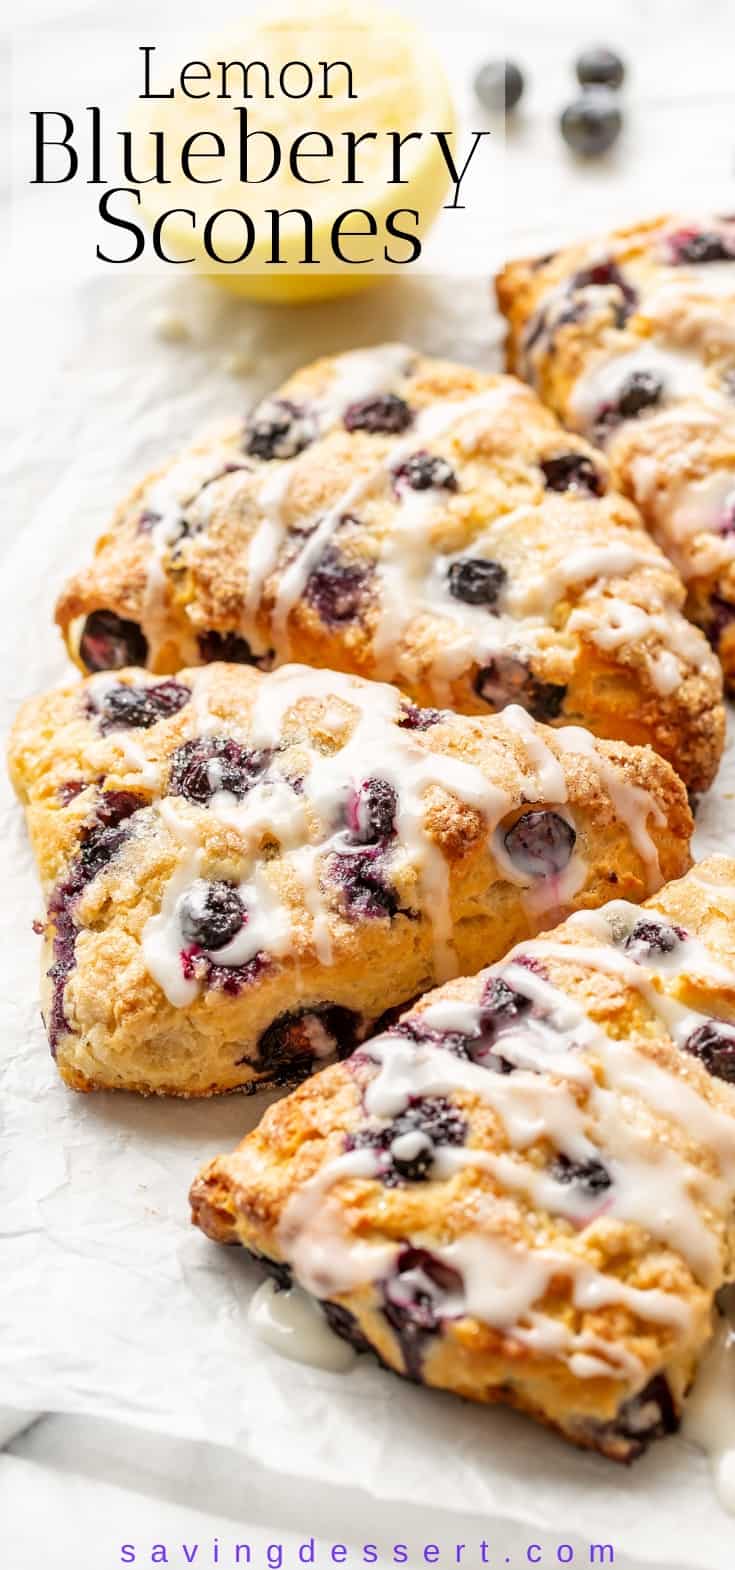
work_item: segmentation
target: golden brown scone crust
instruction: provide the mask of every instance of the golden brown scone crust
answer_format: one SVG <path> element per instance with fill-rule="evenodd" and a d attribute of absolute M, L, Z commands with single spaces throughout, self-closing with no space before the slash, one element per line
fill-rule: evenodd
<path fill-rule="evenodd" d="M 548 258 L 513 261 L 496 279 L 497 300 L 509 323 L 508 367 L 527 378 L 560 420 L 604 447 L 614 484 L 636 503 L 646 524 L 681 573 L 687 588 L 687 614 L 705 630 L 720 656 L 729 686 L 735 678 L 735 218 L 697 222 L 669 215 L 561 250 Z M 652 374 L 664 388 L 652 403 L 627 402 L 628 418 L 615 406 L 630 374 Z"/>
<path fill-rule="evenodd" d="M 162 682 L 142 671 L 100 674 L 25 704 L 9 744 L 11 777 L 24 804 L 47 904 L 43 959 L 45 1016 L 61 1074 L 71 1084 L 195 1096 L 301 1077 L 335 1046 L 346 1053 L 380 1015 L 449 975 L 476 968 L 565 910 L 603 903 L 613 889 L 635 901 L 688 866 L 691 819 L 683 784 L 652 750 L 598 741 L 580 730 L 542 728 L 516 707 L 483 719 L 415 709 L 396 689 L 333 673 L 288 666 L 267 676 L 242 666 L 213 664 Z M 225 902 L 226 935 L 198 936 L 203 896 Z"/>
<path fill-rule="evenodd" d="M 490 971 L 442 986 L 345 1062 L 328 1068 L 273 1107 L 234 1153 L 210 1161 L 192 1187 L 193 1220 L 215 1241 L 243 1243 L 283 1280 L 291 1277 L 324 1303 L 331 1325 L 358 1345 L 367 1343 L 391 1369 L 475 1400 L 510 1404 L 554 1427 L 575 1443 L 629 1461 L 652 1439 L 675 1428 L 699 1358 L 710 1337 L 714 1293 L 735 1274 L 735 861 L 714 857 L 637 909 L 621 902 L 575 916 L 546 936 L 522 945 Z"/>
<path fill-rule="evenodd" d="M 713 779 L 724 739 L 720 671 L 704 640 L 681 616 L 684 594 L 679 576 L 643 532 L 635 509 L 610 487 L 607 463 L 580 438 L 566 434 L 530 390 L 510 377 L 488 375 L 391 345 L 318 361 L 294 375 L 244 421 L 232 422 L 144 480 L 120 507 L 90 566 L 66 585 L 56 615 L 72 657 L 83 669 L 142 663 L 162 674 L 214 658 L 252 659 L 264 669 L 289 659 L 395 682 L 416 701 L 479 714 L 519 701 L 540 721 L 583 724 L 601 736 L 654 746 L 697 792 Z"/>

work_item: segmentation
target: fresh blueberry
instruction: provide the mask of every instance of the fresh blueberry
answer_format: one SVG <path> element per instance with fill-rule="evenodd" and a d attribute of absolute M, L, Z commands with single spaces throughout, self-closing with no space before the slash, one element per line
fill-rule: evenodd
<path fill-rule="evenodd" d="M 270 756 L 267 752 L 250 750 L 230 737 L 196 737 L 184 743 L 171 755 L 169 771 L 168 792 L 201 806 L 208 806 L 215 792 L 227 791 L 238 799 L 242 799 L 264 773 L 270 761 Z"/>
<path fill-rule="evenodd" d="M 636 923 L 626 941 L 625 949 L 631 952 L 634 959 L 642 961 L 657 954 L 671 953 L 687 936 L 686 931 L 679 926 L 666 924 L 655 920 L 644 918 Z"/>
<path fill-rule="evenodd" d="M 590 459 L 582 454 L 570 452 L 542 460 L 540 464 L 546 488 L 557 492 L 582 491 L 594 496 L 602 495 L 604 484 L 599 471 Z"/>
<path fill-rule="evenodd" d="M 135 666 L 144 666 L 148 655 L 148 644 L 141 628 L 136 622 L 124 619 L 112 611 L 103 609 L 92 612 L 86 618 L 79 645 L 79 655 L 86 669 L 91 672 Z"/>
<path fill-rule="evenodd" d="M 316 436 L 316 427 L 305 408 L 290 400 L 280 399 L 268 399 L 250 415 L 246 428 L 244 447 L 248 454 L 265 460 L 286 459 L 297 456 Z"/>
<path fill-rule="evenodd" d="M 379 778 L 370 778 L 364 782 L 359 791 L 355 793 L 348 803 L 348 824 L 353 840 L 363 844 L 374 844 L 391 838 L 395 831 L 397 804 L 396 791 L 388 782 Z"/>
<path fill-rule="evenodd" d="M 401 729 L 423 731 L 440 722 L 444 717 L 441 711 L 431 708 L 423 708 L 410 703 L 403 703 L 401 711 L 401 717 L 397 723 Z"/>
<path fill-rule="evenodd" d="M 338 626 L 357 617 L 361 608 L 370 571 L 368 561 L 347 560 L 336 547 L 329 545 L 308 578 L 304 593 L 305 598 L 327 626 Z"/>
<path fill-rule="evenodd" d="M 262 654 L 255 654 L 245 638 L 231 631 L 223 632 L 209 630 L 200 634 L 197 641 L 200 659 L 206 664 L 217 661 L 254 666 L 264 670 L 271 670 L 275 653 L 272 650 Z"/>
<path fill-rule="evenodd" d="M 551 1165 L 552 1176 L 561 1184 L 578 1185 L 590 1196 L 603 1192 L 611 1186 L 612 1180 L 610 1173 L 600 1161 L 591 1159 L 583 1163 L 574 1162 L 561 1153 Z"/>
<path fill-rule="evenodd" d="M 494 657 L 477 672 L 474 684 L 475 692 L 495 711 L 502 710 L 507 704 L 518 704 L 524 708 L 537 720 L 549 723 L 557 719 L 562 709 L 567 690 L 566 685 L 540 681 L 523 661 L 513 656 L 501 654 Z"/>
<path fill-rule="evenodd" d="M 568 866 L 576 840 L 576 832 L 570 823 L 557 813 L 549 810 L 541 810 L 524 813 L 503 836 L 504 847 L 515 868 L 524 875 L 540 878 L 557 876 Z"/>
<path fill-rule="evenodd" d="M 622 114 L 614 92 L 604 87 L 591 87 L 564 109 L 560 119 L 561 134 L 572 151 L 585 158 L 600 156 L 609 150 L 616 141 L 622 128 Z"/>
<path fill-rule="evenodd" d="M 258 1066 L 273 1083 L 284 1084 L 305 1078 L 312 1072 L 316 1064 L 333 1055 L 343 1059 L 349 1056 L 357 1044 L 360 1031 L 360 1016 L 345 1006 L 327 1003 L 318 1003 L 281 1014 L 263 1031 L 258 1041 Z"/>
<path fill-rule="evenodd" d="M 402 1248 L 398 1258 L 396 1273 L 384 1283 L 383 1311 L 388 1322 L 397 1334 L 407 1376 L 420 1382 L 426 1338 L 439 1331 L 444 1315 L 444 1306 L 449 1298 L 462 1296 L 463 1281 L 458 1273 L 426 1249 L 410 1247 Z"/>
<path fill-rule="evenodd" d="M 514 61 L 503 59 L 486 62 L 476 74 L 474 81 L 474 90 L 480 104 L 490 113 L 510 112 L 517 106 L 523 94 L 525 83 L 523 73 Z"/>
<path fill-rule="evenodd" d="M 401 434 L 413 423 L 413 412 L 404 399 L 394 393 L 388 393 L 355 402 L 348 407 L 344 416 L 344 425 L 349 432 L 361 430 L 373 434 Z"/>
<path fill-rule="evenodd" d="M 578 81 L 582 87 L 601 86 L 616 89 L 622 85 L 625 73 L 624 62 L 616 52 L 606 47 L 598 46 L 585 49 L 576 60 L 575 69 Z"/>
<path fill-rule="evenodd" d="M 499 562 L 487 559 L 464 557 L 451 563 L 448 573 L 448 581 L 450 593 L 454 598 L 468 604 L 495 607 L 507 579 L 507 571 Z"/>
<path fill-rule="evenodd" d="M 698 1057 L 710 1074 L 729 1083 L 735 1083 L 735 1028 L 712 1020 L 700 1026 L 691 1033 L 684 1043 L 685 1050 Z"/>
<path fill-rule="evenodd" d="M 182 935 L 186 942 L 208 951 L 221 949 L 237 936 L 247 918 L 245 908 L 237 889 L 224 881 L 207 882 L 201 879 L 195 882 L 184 897 L 179 908 L 179 916 Z"/>
<path fill-rule="evenodd" d="M 93 711 L 98 714 L 100 728 L 104 734 L 114 729 L 133 728 L 149 728 L 162 719 L 170 717 L 179 711 L 191 698 L 191 689 L 173 680 L 168 680 L 149 686 L 119 685 L 108 690 L 103 696 L 101 702 Z"/>
<path fill-rule="evenodd" d="M 455 471 L 447 460 L 424 451 L 418 451 L 402 461 L 393 471 L 394 487 L 398 493 L 403 486 L 416 491 L 424 491 L 430 489 L 443 489 L 454 492 L 459 488 Z"/>

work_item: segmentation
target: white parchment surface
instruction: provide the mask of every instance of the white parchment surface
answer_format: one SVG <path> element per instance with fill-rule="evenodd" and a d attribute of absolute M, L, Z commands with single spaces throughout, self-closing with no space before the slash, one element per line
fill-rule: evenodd
<path fill-rule="evenodd" d="M 20 811 L 4 782 L 1 793 L 0 971 L 2 1132 L 0 1151 L 0 1402 L 20 1408 L 107 1415 L 164 1432 L 227 1443 L 282 1472 L 363 1488 L 376 1497 L 512 1520 L 540 1529 L 571 1529 L 591 1541 L 614 1540 L 639 1559 L 672 1570 L 732 1570 L 735 1527 L 716 1504 L 704 1458 L 679 1439 L 663 1443 L 628 1472 L 573 1450 L 513 1414 L 488 1411 L 405 1385 L 363 1359 L 348 1376 L 331 1375 L 284 1361 L 253 1337 L 245 1314 L 256 1275 L 238 1251 L 212 1246 L 188 1224 L 187 1188 L 202 1161 L 237 1142 L 263 1111 L 264 1099 L 224 1098 L 199 1105 L 72 1093 L 60 1083 L 50 1060 L 38 1013 L 38 942 L 30 928 L 41 902 Z M 87 285 L 82 297 L 23 301 L 15 327 L 27 347 L 24 376 L 14 387 L 2 528 L 3 568 L 0 584 L 0 709 L 5 730 L 21 698 L 69 674 L 51 618 L 52 601 L 64 577 L 84 559 L 119 494 L 151 463 L 209 420 L 237 411 L 310 356 L 392 337 L 491 368 L 498 364 L 499 325 L 488 310 L 487 284 L 386 286 L 358 301 L 292 312 L 252 310 L 201 284 L 114 279 Z M 696 850 L 735 849 L 732 809 L 735 759 L 731 753 L 699 815 Z M 61 367 L 49 382 L 48 363 Z"/>

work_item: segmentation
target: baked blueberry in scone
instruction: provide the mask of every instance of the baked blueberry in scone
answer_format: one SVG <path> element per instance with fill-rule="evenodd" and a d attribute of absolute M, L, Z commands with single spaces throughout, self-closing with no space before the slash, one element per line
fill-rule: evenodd
<path fill-rule="evenodd" d="M 348 1054 L 380 1016 L 444 978 L 478 966 L 565 911 L 604 902 L 612 888 L 635 900 L 686 868 L 691 819 L 683 786 L 669 765 L 649 750 L 596 740 L 578 728 L 543 728 L 518 707 L 481 719 L 419 709 L 392 687 L 292 665 L 269 675 L 238 665 L 212 664 L 161 680 L 142 670 L 102 673 L 27 703 L 16 722 L 10 748 L 11 776 L 23 801 L 45 895 L 44 1015 L 61 1075 L 77 1089 L 104 1087 L 193 1095 L 298 1080 L 330 1056 Z"/>
<path fill-rule="evenodd" d="M 636 503 L 647 525 L 686 581 L 688 614 L 704 629 L 721 658 L 728 684 L 735 682 L 735 216 L 696 221 L 668 216 L 565 249 L 541 261 L 516 261 L 505 267 L 497 281 L 498 300 L 509 322 L 508 366 L 527 379 L 566 426 L 587 436 L 605 451 L 614 484 Z"/>
<path fill-rule="evenodd" d="M 711 1334 L 714 1293 L 735 1275 L 735 861 L 715 856 L 639 908 L 622 899 L 573 917 L 540 939 L 524 941 L 493 967 L 429 993 L 388 1029 L 269 1109 L 237 1150 L 207 1165 L 192 1188 L 193 1219 L 213 1240 L 241 1243 L 270 1268 L 317 1299 L 333 1329 L 398 1373 L 480 1402 L 509 1404 L 556 1428 L 569 1440 L 619 1461 L 631 1461 L 654 1439 L 676 1430 L 686 1392 Z"/>
<path fill-rule="evenodd" d="M 429 359 L 401 346 L 390 345 L 319 361 L 294 375 L 276 396 L 144 481 L 120 508 L 91 565 L 66 587 L 57 605 L 58 620 L 73 658 L 86 671 L 140 664 L 160 674 L 219 658 L 269 668 L 288 659 L 396 682 L 418 704 L 483 714 L 517 703 L 543 723 L 581 723 L 597 734 L 655 747 L 697 792 L 711 783 L 722 747 L 721 673 L 704 637 L 681 616 L 684 590 L 675 570 L 647 536 L 633 507 L 611 488 L 607 461 L 581 438 L 565 433 L 529 389 L 512 379 Z"/>

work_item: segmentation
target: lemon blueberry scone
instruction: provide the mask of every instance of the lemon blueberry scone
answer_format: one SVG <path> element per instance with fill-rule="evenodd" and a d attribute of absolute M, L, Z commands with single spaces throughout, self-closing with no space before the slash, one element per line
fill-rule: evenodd
<path fill-rule="evenodd" d="M 632 506 L 609 489 L 607 463 L 580 438 L 565 434 L 533 394 L 518 381 L 424 358 L 402 346 L 390 345 L 319 361 L 294 375 L 275 396 L 142 483 L 120 509 L 91 566 L 66 586 L 56 614 L 74 660 L 89 671 L 137 663 L 161 673 L 217 658 L 272 666 L 289 658 L 395 682 L 417 702 L 482 714 L 518 702 L 541 722 L 582 723 L 599 735 L 655 746 L 697 791 L 711 782 L 722 746 L 721 674 L 705 640 L 681 615 L 684 593 L 679 577 L 644 531 Z"/>
<path fill-rule="evenodd" d="M 615 484 L 637 504 L 647 525 L 681 573 L 688 590 L 687 613 L 704 628 L 721 657 L 728 681 L 735 679 L 735 216 L 698 223 L 669 216 L 565 249 L 547 258 L 509 263 L 497 281 L 498 299 L 510 325 L 507 362 L 527 379 L 564 423 L 604 447 Z"/>
<path fill-rule="evenodd" d="M 333 1330 L 399 1373 L 477 1401 L 508 1403 L 555 1427 L 574 1442 L 625 1462 L 677 1426 L 683 1399 L 712 1330 L 714 1294 L 735 1272 L 735 861 L 713 857 L 640 908 L 622 900 L 579 914 L 470 979 L 452 981 L 425 997 L 401 1019 L 270 1109 L 236 1151 L 207 1165 L 192 1187 L 193 1220 L 214 1240 L 241 1243 L 274 1273 L 282 1289 L 294 1282 L 318 1300 Z"/>
<path fill-rule="evenodd" d="M 46 898 L 44 958 L 46 1019 L 61 1075 L 76 1088 L 108 1087 L 196 1095 L 300 1077 L 331 1052 L 347 1053 L 380 1015 L 454 973 L 476 967 L 565 910 L 604 902 L 613 887 L 635 900 L 687 866 L 691 818 L 683 785 L 669 765 L 650 750 L 597 741 L 580 728 L 543 728 L 516 706 L 484 720 L 417 708 L 390 686 L 292 665 L 266 676 L 252 668 L 215 663 L 162 681 L 141 670 L 100 674 L 27 703 L 17 720 L 10 749 L 11 775 L 24 804 Z"/>

